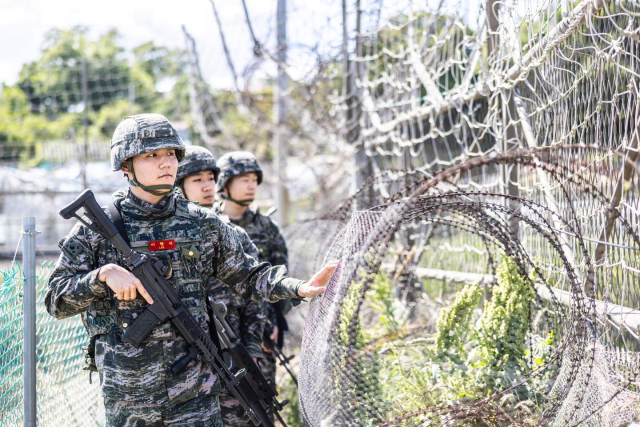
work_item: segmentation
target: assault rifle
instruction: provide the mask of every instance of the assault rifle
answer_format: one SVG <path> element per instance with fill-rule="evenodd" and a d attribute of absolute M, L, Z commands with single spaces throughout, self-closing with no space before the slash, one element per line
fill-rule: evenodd
<path fill-rule="evenodd" d="M 263 335 L 263 343 L 272 353 L 275 357 L 285 369 L 288 373 L 292 379 L 295 385 L 298 386 L 298 382 L 296 376 L 292 371 L 289 363 L 296 355 L 287 356 L 282 353 L 280 345 L 276 343 L 270 338 L 269 334 L 265 331 Z"/>
<path fill-rule="evenodd" d="M 248 400 L 254 396 L 247 395 L 242 384 L 247 374 L 245 369 L 231 370 L 218 353 L 218 349 L 205 330 L 203 330 L 163 275 L 169 268 L 160 261 L 154 263 L 150 257 L 133 251 L 123 236 L 119 233 L 117 228 L 97 203 L 93 193 L 88 189 L 79 194 L 78 198 L 62 209 L 59 213 L 64 219 L 76 218 L 91 230 L 107 238 L 124 257 L 126 267 L 141 283 L 154 302 L 147 307 L 135 320 L 122 335 L 122 340 L 136 347 L 140 347 L 145 339 L 157 325 L 170 321 L 189 345 L 188 354 L 173 364 L 171 371 L 176 373 L 186 366 L 189 360 L 196 359 L 208 363 L 228 390 L 239 402 L 254 425 L 274 426 L 266 410 L 257 402 Z M 83 207 L 85 218 L 81 217 L 76 211 Z M 282 404 L 274 405 L 277 408 L 281 408 Z"/>
<path fill-rule="evenodd" d="M 287 427 L 279 412 L 288 403 L 287 399 L 280 403 L 276 398 L 277 392 L 274 384 L 268 381 L 239 338 L 234 332 L 226 320 L 227 308 L 223 302 L 215 302 L 210 295 L 208 299 L 210 311 L 210 316 L 214 321 L 221 344 L 223 356 L 231 372 L 246 371 L 247 373 L 239 383 L 241 393 L 245 396 L 248 402 L 258 402 L 262 408 L 267 407 L 278 419 L 282 425 Z"/>

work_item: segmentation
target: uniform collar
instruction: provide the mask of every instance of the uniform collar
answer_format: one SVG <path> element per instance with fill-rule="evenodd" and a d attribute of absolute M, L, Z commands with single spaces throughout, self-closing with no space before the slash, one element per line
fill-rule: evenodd
<path fill-rule="evenodd" d="M 142 200 L 134 195 L 131 191 L 120 190 L 114 194 L 113 199 L 124 215 L 141 220 L 152 220 L 165 218 L 174 214 L 176 207 L 176 200 L 181 194 L 175 190 L 170 193 L 166 196 L 157 204 L 152 204 Z"/>
<path fill-rule="evenodd" d="M 234 224 L 244 228 L 249 224 L 253 222 L 256 215 L 256 212 L 251 209 L 253 208 L 248 208 L 241 218 L 236 220 L 230 218 L 224 214 L 222 210 L 222 206 L 223 202 L 221 201 L 216 201 L 212 210 L 219 216 L 223 215 L 227 217 L 230 222 Z"/>
<path fill-rule="evenodd" d="M 248 208 L 241 218 L 237 219 L 237 220 L 229 218 L 231 222 L 244 228 L 248 225 L 252 223 L 255 217 L 256 213 L 250 208 Z"/>

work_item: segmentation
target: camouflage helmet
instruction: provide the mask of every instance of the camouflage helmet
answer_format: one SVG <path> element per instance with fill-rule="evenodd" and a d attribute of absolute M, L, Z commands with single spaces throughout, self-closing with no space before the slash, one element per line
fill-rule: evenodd
<path fill-rule="evenodd" d="M 111 143 L 111 162 L 113 171 L 119 171 L 126 160 L 136 155 L 162 149 L 175 149 L 178 161 L 183 160 L 185 155 L 185 146 L 174 127 L 170 123 L 167 118 L 160 114 L 141 114 L 127 117 L 116 127 Z"/>
<path fill-rule="evenodd" d="M 258 184 L 261 184 L 263 176 L 262 170 L 256 158 L 252 153 L 244 151 L 235 151 L 223 155 L 218 161 L 218 165 L 221 171 L 220 178 L 217 182 L 216 189 L 218 193 L 222 193 L 224 189 L 232 178 L 239 175 L 250 172 L 254 172 L 257 174 Z"/>
<path fill-rule="evenodd" d="M 217 166 L 216 161 L 212 153 L 206 148 L 198 146 L 188 146 L 186 149 L 185 159 L 180 162 L 177 176 L 176 185 L 181 186 L 187 176 L 206 170 L 210 170 L 213 172 L 215 181 L 217 181 L 220 173 L 220 168 Z"/>

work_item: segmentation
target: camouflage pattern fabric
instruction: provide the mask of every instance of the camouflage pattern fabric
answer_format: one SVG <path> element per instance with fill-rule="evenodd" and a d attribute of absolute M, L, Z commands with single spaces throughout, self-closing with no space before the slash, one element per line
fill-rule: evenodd
<path fill-rule="evenodd" d="M 285 241 L 276 223 L 268 217 L 260 214 L 259 209 L 256 212 L 248 208 L 243 217 L 237 220 L 231 220 L 231 223 L 243 228 L 247 233 L 259 252 L 259 261 L 282 266 L 288 267 L 288 252 Z M 277 319 L 273 308 L 269 306 L 268 313 L 268 317 L 266 330 L 269 334 L 271 330 L 277 323 Z M 291 309 L 291 304 L 286 304 L 282 309 L 285 314 Z M 213 207 L 217 213 L 220 213 L 222 204 L 219 203 Z"/>
<path fill-rule="evenodd" d="M 261 357 L 262 353 L 261 345 L 262 337 L 266 321 L 266 314 L 262 301 L 248 301 L 233 293 L 226 284 L 215 278 L 212 278 L 209 283 L 208 290 L 215 300 L 225 303 L 227 307 L 227 314 L 226 319 L 233 330 L 240 338 L 252 357 Z M 246 232 L 241 228 L 230 223 L 228 217 L 220 215 L 221 220 L 229 225 L 237 231 L 242 243 L 244 252 L 257 260 L 258 258 L 258 250 L 252 242 Z"/>
<path fill-rule="evenodd" d="M 254 425 L 247 417 L 244 410 L 240 404 L 241 403 L 223 388 L 219 396 L 222 422 L 225 427 L 253 427 Z"/>
<path fill-rule="evenodd" d="M 226 318 L 233 331 L 237 333 L 251 356 L 259 358 L 263 356 L 261 345 L 267 314 L 263 303 L 253 301 L 249 302 L 232 293 L 226 284 L 214 278 L 209 285 L 209 290 L 216 301 L 224 302 L 227 306 L 227 314 Z M 233 395 L 223 388 L 219 396 L 221 409 L 221 414 L 224 426 L 240 427 L 245 426 L 253 426 L 240 403 Z M 244 252 L 258 260 L 258 251 L 245 231 L 240 227 L 231 224 L 242 238 Z M 222 221 L 230 224 L 229 218 L 225 215 L 219 214 Z"/>
<path fill-rule="evenodd" d="M 105 405 L 107 413 L 107 422 L 106 427 L 162 427 L 166 426 L 177 427 L 224 427 L 221 415 L 219 403 L 214 395 L 196 398 L 180 404 L 160 407 L 154 404 L 134 404 L 117 400 L 106 400 Z"/>
<path fill-rule="evenodd" d="M 115 401 L 160 408 L 182 404 L 203 396 L 215 396 L 220 390 L 219 382 L 209 366 L 193 360 L 182 373 L 175 376 L 167 373 L 170 366 L 178 359 L 186 355 L 185 343 L 173 326 L 167 323 L 157 326 L 141 348 L 135 349 L 119 339 L 123 331 L 148 306 L 140 296 L 134 301 L 118 301 L 105 283 L 97 280 L 100 267 L 109 263 L 123 264 L 122 258 L 107 240 L 78 223 L 60 243 L 62 251 L 50 280 L 45 302 L 48 312 L 56 318 L 64 318 L 80 314 L 90 336 L 98 336 L 96 343 L 96 363 L 100 375 L 105 405 Z M 172 267 L 171 275 L 168 279 L 202 327 L 208 330 L 205 306 L 205 286 L 213 276 L 224 282 L 245 299 L 274 301 L 297 297 L 297 290 L 302 281 L 285 277 L 286 269 L 258 262 L 243 252 L 239 235 L 215 215 L 184 199 L 177 189 L 156 205 L 142 201 L 129 192 L 114 193 L 114 202 L 119 206 L 133 248 L 163 262 Z M 173 240 L 176 246 L 165 250 L 149 251 L 152 247 L 158 250 L 159 242 Z"/>
<path fill-rule="evenodd" d="M 258 360 L 258 366 L 265 377 L 266 378 L 275 384 L 276 380 L 277 362 L 274 356 L 270 353 L 263 352 L 264 354 L 262 358 Z"/>
<path fill-rule="evenodd" d="M 175 129 L 167 119 L 162 114 L 142 114 L 126 117 L 117 127 L 111 141 L 111 163 L 113 171 L 120 171 L 125 160 L 136 155 L 162 149 L 175 149 L 177 157 L 179 161 L 183 160 L 185 155 L 185 146 Z"/>
<path fill-rule="evenodd" d="M 252 172 L 256 172 L 258 180 L 258 185 L 261 184 L 263 177 L 263 172 L 256 158 L 252 153 L 243 151 L 229 152 L 218 159 L 218 166 L 221 172 L 219 181 L 217 179 L 216 191 L 221 194 L 227 185 L 230 179 L 241 174 Z"/>
<path fill-rule="evenodd" d="M 207 148 L 196 146 L 188 146 L 186 149 L 185 159 L 180 162 L 176 181 L 176 185 L 181 186 L 187 176 L 206 170 L 211 170 L 214 175 L 214 180 L 217 181 L 220 173 L 220 169 L 217 165 L 216 161 L 212 153 Z"/>
<path fill-rule="evenodd" d="M 231 219 L 232 224 L 242 227 L 247 233 L 258 249 L 260 261 L 284 266 L 288 266 L 288 252 L 285 241 L 276 223 L 268 217 L 248 208 L 243 217 L 237 220 Z M 264 352 L 262 358 L 258 360 L 258 365 L 266 378 L 275 384 L 276 368 L 276 360 L 272 354 Z M 276 314 L 272 304 L 263 303 L 267 314 L 267 322 L 265 328 L 265 333 L 270 335 L 277 322 Z M 221 405 L 224 419 L 227 420 L 227 414 L 231 417 L 238 413 L 237 402 L 232 398 L 221 400 Z M 213 207 L 217 213 L 222 214 L 222 203 L 218 203 Z M 292 308 L 290 304 L 282 308 L 286 311 Z M 228 424 L 238 426 L 247 424 Z M 223 174 L 225 169 L 221 168 Z"/>

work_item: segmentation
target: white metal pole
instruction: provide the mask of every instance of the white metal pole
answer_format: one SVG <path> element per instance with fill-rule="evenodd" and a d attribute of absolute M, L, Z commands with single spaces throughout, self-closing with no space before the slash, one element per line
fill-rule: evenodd
<path fill-rule="evenodd" d="M 37 235 L 35 217 L 23 217 L 23 250 L 22 255 L 24 280 L 23 289 L 24 334 L 23 351 L 24 362 L 23 366 L 24 390 L 24 427 L 36 427 L 36 233 Z"/>

